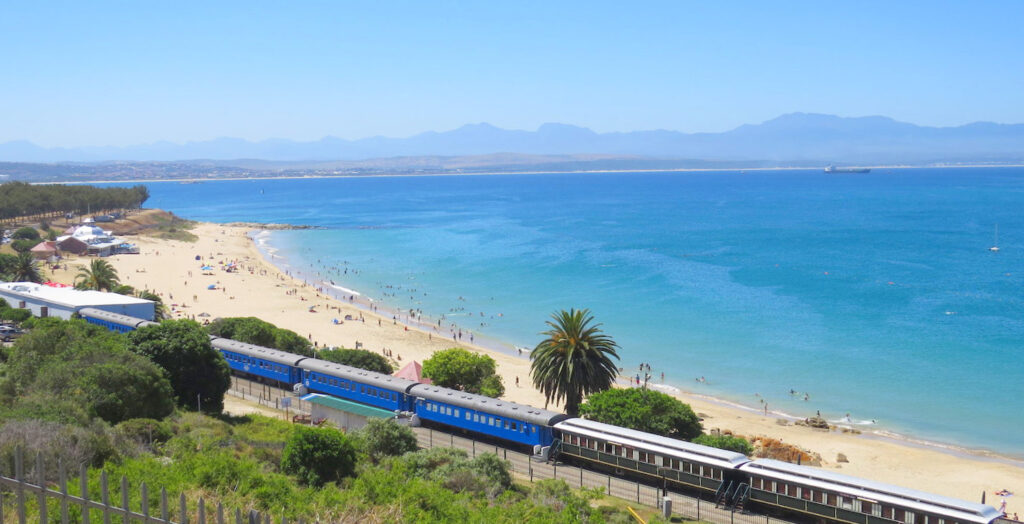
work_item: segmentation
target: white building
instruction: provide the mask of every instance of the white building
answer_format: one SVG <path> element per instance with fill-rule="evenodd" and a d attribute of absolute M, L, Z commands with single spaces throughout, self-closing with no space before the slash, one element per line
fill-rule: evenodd
<path fill-rule="evenodd" d="M 0 297 L 6 301 L 10 307 L 29 309 L 34 316 L 41 317 L 53 316 L 68 319 L 82 308 L 90 307 L 114 313 L 150 320 L 154 319 L 155 303 L 144 299 L 112 293 L 96 291 L 83 291 L 70 288 L 57 288 L 34 283 L 16 282 L 14 283 L 0 283 Z"/>
<path fill-rule="evenodd" d="M 106 231 L 97 226 L 83 225 L 78 227 L 69 235 L 60 236 L 56 239 L 58 243 L 68 238 L 74 238 L 83 242 L 88 245 L 88 254 L 92 254 L 102 256 L 108 256 L 114 253 L 116 247 L 121 243 L 110 231 Z"/>

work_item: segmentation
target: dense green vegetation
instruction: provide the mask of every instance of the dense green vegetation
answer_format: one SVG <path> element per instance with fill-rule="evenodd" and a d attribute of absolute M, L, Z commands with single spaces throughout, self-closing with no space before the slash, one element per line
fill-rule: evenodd
<path fill-rule="evenodd" d="M 329 522 L 493 522 L 497 523 L 632 522 L 625 511 L 598 503 L 600 490 L 571 491 L 563 481 L 542 481 L 530 487 L 514 483 L 508 463 L 491 453 L 470 458 L 462 451 L 442 448 L 418 451 L 412 430 L 388 420 L 372 420 L 365 429 L 346 434 L 329 428 L 311 428 L 261 416 L 231 417 L 218 414 L 224 389 L 203 386 L 220 381 L 227 366 L 218 352 L 210 352 L 206 332 L 192 321 L 169 321 L 125 335 L 110 332 L 84 321 L 47 318 L 25 322 L 32 330 L 0 354 L 0 464 L 10 464 L 15 448 L 43 456 L 48 482 L 56 481 L 58 463 L 91 465 L 86 484 L 94 498 L 100 488 L 100 467 L 116 480 L 123 475 L 131 486 L 127 493 L 132 508 L 140 507 L 140 484 L 149 485 L 149 507 L 156 507 L 161 487 L 173 497 L 182 492 L 194 517 L 200 496 L 209 504 L 221 503 L 232 509 L 268 511 L 277 519 Z M 184 411 L 198 393 L 210 415 Z M 27 497 L 29 519 L 39 519 L 36 497 Z M 60 515 L 59 502 L 50 499 L 49 515 Z M 69 490 L 74 495 L 80 494 L 78 479 L 70 479 Z M 113 499 L 120 501 L 121 493 L 117 481 L 111 483 Z M 4 497 L 5 513 L 10 514 L 15 497 Z M 80 520 L 80 510 L 72 505 L 71 521 Z M 177 506 L 172 505 L 171 518 L 181 521 Z M 187 374 L 207 377 L 197 381 Z"/>
<path fill-rule="evenodd" d="M 134 352 L 147 357 L 163 369 L 172 386 L 176 404 L 187 409 L 200 409 L 209 413 L 220 413 L 223 409 L 223 396 L 230 386 L 230 370 L 222 354 L 211 346 L 209 338 L 202 326 L 190 320 L 166 320 L 158 325 L 143 327 L 128 334 L 129 348 Z"/>
<path fill-rule="evenodd" d="M 95 418 L 114 424 L 132 418 L 161 418 L 170 414 L 174 407 L 171 385 L 159 367 L 149 360 L 130 351 L 125 337 L 80 320 L 66 321 L 56 318 L 36 319 L 31 331 L 18 339 L 8 352 L 0 385 L 0 416 L 30 417 L 57 422 L 85 424 Z"/>
<path fill-rule="evenodd" d="M 8 182 L 0 185 L 0 220 L 30 216 L 54 216 L 69 213 L 99 212 L 100 210 L 131 209 L 140 207 L 149 197 L 148 189 L 142 184 L 130 188 L 118 187 L 101 188 L 87 185 L 32 185 L 22 182 Z"/>
<path fill-rule="evenodd" d="M 593 324 L 593 317 L 588 309 L 579 310 L 571 309 L 553 314 L 552 319 L 546 322 L 550 330 L 542 333 L 545 337 L 531 353 L 531 378 L 534 386 L 545 395 L 546 403 L 564 401 L 566 413 L 573 418 L 579 415 L 579 407 L 585 396 L 609 389 L 613 384 L 618 372 L 614 359 L 618 360 L 617 343 L 600 329 L 601 324 Z"/>
<path fill-rule="evenodd" d="M 580 415 L 588 419 L 655 434 L 685 440 L 691 440 L 702 434 L 701 422 L 688 405 L 669 395 L 656 391 L 638 388 L 609 389 L 608 390 L 590 395 L 580 407 Z"/>
<path fill-rule="evenodd" d="M 272 324 L 255 317 L 230 317 L 226 318 L 218 318 L 205 327 L 209 334 L 251 344 L 278 349 L 284 351 L 305 356 L 314 356 L 314 351 L 311 343 L 305 338 L 290 330 L 279 328 Z"/>
<path fill-rule="evenodd" d="M 435 385 L 474 393 L 497 398 L 505 392 L 501 377 L 496 373 L 496 363 L 491 357 L 471 352 L 461 348 L 450 348 L 445 350 L 435 352 L 431 357 L 423 362 L 422 372 L 424 377 L 430 378 Z"/>
<path fill-rule="evenodd" d="M 359 349 L 353 349 L 338 348 L 319 351 L 317 357 L 325 360 L 366 370 L 386 374 L 391 374 L 395 371 L 388 359 L 382 355 L 367 350 Z"/>

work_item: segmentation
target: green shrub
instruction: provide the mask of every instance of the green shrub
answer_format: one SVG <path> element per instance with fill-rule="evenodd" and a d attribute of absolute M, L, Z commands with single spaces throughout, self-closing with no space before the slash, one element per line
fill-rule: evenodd
<path fill-rule="evenodd" d="M 281 466 L 283 471 L 296 476 L 302 484 L 318 487 L 354 474 L 356 456 L 355 448 L 346 436 L 339 431 L 331 428 L 317 428 L 297 427 L 287 442 L 283 454 Z"/>
<path fill-rule="evenodd" d="M 0 319 L 21 323 L 33 317 L 31 310 L 20 308 L 8 308 L 0 310 Z"/>
<path fill-rule="evenodd" d="M 392 374 L 394 370 L 387 358 L 379 354 L 361 349 L 349 349 L 339 348 L 321 351 L 317 356 L 322 359 L 337 363 L 383 374 Z"/>
<path fill-rule="evenodd" d="M 150 446 L 161 443 L 167 442 L 173 435 L 172 426 L 169 422 L 146 418 L 133 418 L 135 419 L 126 420 L 118 424 L 115 428 L 118 433 L 124 437 L 138 443 Z"/>
<path fill-rule="evenodd" d="M 358 436 L 362 441 L 364 450 L 372 461 L 376 462 L 387 456 L 396 456 L 415 451 L 418 449 L 416 437 L 412 430 L 405 426 L 399 424 L 392 419 L 371 419 L 366 426 L 358 432 Z"/>
<path fill-rule="evenodd" d="M 739 437 L 727 435 L 723 435 L 715 436 L 706 434 L 702 434 L 693 440 L 694 443 L 717 448 L 741 453 L 749 456 L 753 451 L 753 446 L 746 439 Z"/>
<path fill-rule="evenodd" d="M 702 434 L 700 421 L 689 406 L 675 398 L 657 391 L 637 388 L 615 388 L 590 395 L 580 407 L 580 415 L 588 419 L 677 439 L 690 440 Z"/>

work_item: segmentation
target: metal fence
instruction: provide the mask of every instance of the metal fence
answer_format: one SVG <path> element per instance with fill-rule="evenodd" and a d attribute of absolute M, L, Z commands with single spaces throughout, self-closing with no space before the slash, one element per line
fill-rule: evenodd
<path fill-rule="evenodd" d="M 303 400 L 289 391 L 232 375 L 231 384 L 228 393 L 232 395 L 270 408 L 284 411 L 286 409 L 281 404 L 281 399 L 286 398 L 290 399 L 289 413 L 299 414 L 301 413 L 310 414 L 310 403 Z"/>
<path fill-rule="evenodd" d="M 237 509 L 231 514 L 219 503 L 209 508 L 203 498 L 190 506 L 183 493 L 176 499 L 169 499 L 166 489 L 159 489 L 159 500 L 155 507 L 150 507 L 151 496 L 155 496 L 144 481 L 138 487 L 140 498 L 137 508 L 130 505 L 131 493 L 127 478 L 122 476 L 119 483 L 112 487 L 106 471 L 100 472 L 100 491 L 90 495 L 87 465 L 80 466 L 77 479 L 78 494 L 69 493 L 69 475 L 62 463 L 58 463 L 57 482 L 47 482 L 42 454 L 37 454 L 34 462 L 26 468 L 23 453 L 20 449 L 14 452 L 13 472 L 0 471 L 0 523 L 14 522 L 25 524 L 30 516 L 37 517 L 39 523 L 58 522 L 65 524 L 72 522 L 110 524 L 115 520 L 127 524 L 134 522 L 165 524 L 211 524 L 271 524 L 271 514 Z M 283 516 L 278 523 L 288 524 Z M 13 515 L 3 514 L 9 508 Z"/>
<path fill-rule="evenodd" d="M 512 472 L 516 477 L 532 482 L 547 479 L 560 479 L 573 488 L 600 488 L 608 495 L 651 507 L 662 508 L 662 496 L 670 497 L 673 515 L 693 520 L 698 520 L 720 524 L 788 524 L 792 522 L 763 515 L 757 515 L 723 508 L 710 501 L 669 490 L 663 493 L 659 488 L 565 464 L 543 462 L 533 459 L 530 455 L 506 449 L 496 445 L 477 441 L 434 429 L 414 428 L 420 448 L 444 447 L 464 450 L 471 458 L 483 453 L 493 453 L 509 462 Z"/>

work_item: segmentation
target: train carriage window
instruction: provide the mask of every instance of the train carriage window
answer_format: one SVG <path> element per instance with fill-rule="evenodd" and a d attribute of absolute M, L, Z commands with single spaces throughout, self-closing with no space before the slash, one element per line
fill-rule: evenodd
<path fill-rule="evenodd" d="M 475 413 L 473 415 L 473 421 L 477 423 L 481 422 L 480 421 L 480 415 Z"/>
<path fill-rule="evenodd" d="M 796 497 L 798 496 L 797 491 L 797 486 L 795 485 L 788 485 L 787 488 L 787 495 L 792 497 Z"/>
<path fill-rule="evenodd" d="M 832 506 L 838 506 L 838 502 L 837 497 L 836 495 L 832 493 L 828 493 L 827 496 L 827 505 Z"/>
<path fill-rule="evenodd" d="M 531 426 L 531 431 L 532 433 L 536 433 L 537 431 L 537 427 L 535 426 Z"/>
<path fill-rule="evenodd" d="M 825 503 L 825 495 L 823 492 L 819 491 L 813 491 L 812 494 L 812 500 L 815 502 L 823 504 Z"/>
<path fill-rule="evenodd" d="M 893 520 L 894 518 L 893 512 L 893 508 L 889 506 L 883 506 L 882 509 L 882 517 L 886 519 Z"/>
<path fill-rule="evenodd" d="M 871 515 L 872 515 L 876 517 L 881 517 L 882 515 L 882 508 L 881 504 L 876 503 L 872 503 L 874 504 L 871 504 Z"/>
<path fill-rule="evenodd" d="M 458 409 L 454 409 L 454 415 L 456 418 L 460 417 L 460 410 Z"/>
<path fill-rule="evenodd" d="M 844 496 L 840 496 L 840 506 L 844 509 L 850 510 L 854 510 L 854 500 L 850 497 Z"/>
<path fill-rule="evenodd" d="M 512 432 L 513 431 L 518 431 L 518 427 L 516 422 L 513 422 L 510 424 Z"/>
<path fill-rule="evenodd" d="M 723 476 L 723 473 L 721 469 L 715 469 L 714 472 L 714 479 L 718 480 L 722 480 Z"/>
<path fill-rule="evenodd" d="M 471 420 L 471 412 L 467 411 L 466 413 L 465 411 L 465 419 L 467 420 Z"/>
<path fill-rule="evenodd" d="M 802 489 L 801 490 L 801 498 L 805 500 L 811 500 L 812 498 L 812 490 L 804 488 Z"/>
<path fill-rule="evenodd" d="M 781 482 L 775 482 L 775 490 L 774 490 L 776 493 L 785 494 L 786 490 L 786 484 Z"/>
<path fill-rule="evenodd" d="M 755 477 L 751 479 L 751 488 L 753 489 L 762 490 L 763 488 L 763 484 L 764 482 L 762 478 Z"/>
<path fill-rule="evenodd" d="M 507 430 L 510 428 L 510 423 L 508 420 L 504 420 L 503 423 L 503 427 L 506 431 Z"/>

